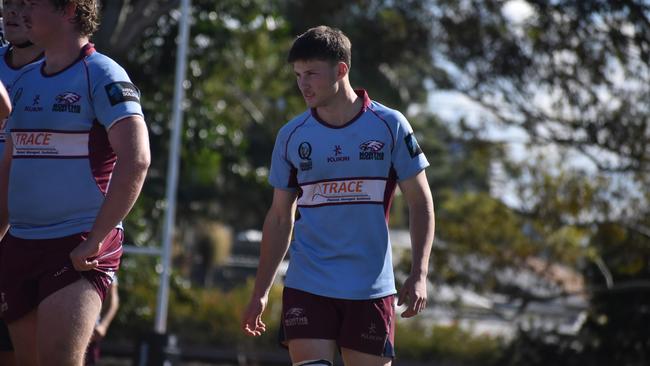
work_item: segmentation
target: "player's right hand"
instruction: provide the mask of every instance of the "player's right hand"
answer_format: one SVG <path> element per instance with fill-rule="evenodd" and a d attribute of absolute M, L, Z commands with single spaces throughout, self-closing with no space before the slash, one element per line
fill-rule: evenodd
<path fill-rule="evenodd" d="M 267 297 L 257 298 L 253 297 L 249 303 L 243 315 L 241 327 L 245 334 L 252 336 L 259 336 L 266 331 L 266 326 L 262 320 L 261 316 L 266 306 L 268 299 Z"/>

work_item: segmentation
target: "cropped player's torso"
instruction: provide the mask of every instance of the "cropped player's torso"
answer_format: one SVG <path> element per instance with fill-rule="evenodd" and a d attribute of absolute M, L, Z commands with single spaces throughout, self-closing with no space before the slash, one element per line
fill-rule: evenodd
<path fill-rule="evenodd" d="M 107 57 L 95 52 L 90 44 L 82 50 L 79 60 L 60 72 L 50 75 L 45 74 L 42 67 L 33 68 L 21 75 L 12 88 L 11 97 L 14 110 L 8 124 L 14 148 L 13 152 L 9 188 L 9 206 L 11 230 L 12 235 L 28 239 L 59 237 L 90 230 L 104 198 L 116 158 L 108 140 L 107 130 L 117 121 L 129 115 L 140 115 L 139 92 L 130 82 L 124 70 Z"/>

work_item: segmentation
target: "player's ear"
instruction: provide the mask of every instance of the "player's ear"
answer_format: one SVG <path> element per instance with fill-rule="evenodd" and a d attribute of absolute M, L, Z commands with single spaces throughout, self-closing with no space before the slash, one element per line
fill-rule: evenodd
<path fill-rule="evenodd" d="M 77 6 L 74 2 L 69 2 L 63 7 L 63 12 L 66 18 L 67 18 L 69 22 L 74 23 L 75 19 L 74 19 L 76 14 Z"/>
<path fill-rule="evenodd" d="M 339 61 L 337 65 L 337 79 L 339 80 L 346 76 L 347 75 L 349 71 L 349 67 L 345 62 Z"/>

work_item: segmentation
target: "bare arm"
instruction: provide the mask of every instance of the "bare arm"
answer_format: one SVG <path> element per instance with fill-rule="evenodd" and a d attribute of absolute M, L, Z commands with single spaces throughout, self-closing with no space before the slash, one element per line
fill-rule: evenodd
<path fill-rule="evenodd" d="M 108 234 L 128 213 L 135 203 L 143 185 L 150 162 L 150 154 L 147 128 L 142 117 L 138 116 L 129 116 L 117 122 L 108 132 L 109 141 L 117 157 L 110 184 L 104 201 L 86 241 L 73 250 L 70 255 L 75 268 L 80 271 L 90 270 L 97 267 L 97 261 L 88 261 L 88 257 L 95 257 L 100 251 L 102 242 Z"/>
<path fill-rule="evenodd" d="M 408 308 L 401 314 L 404 318 L 414 316 L 425 308 L 427 297 L 426 278 L 428 273 L 429 259 L 434 237 L 435 223 L 433 201 L 425 173 L 422 171 L 415 176 L 400 183 L 400 187 L 408 203 L 412 254 L 412 265 L 410 274 L 400 291 L 398 304 L 408 303 Z"/>
<path fill-rule="evenodd" d="M 5 234 L 9 227 L 8 202 L 8 190 L 9 176 L 11 164 L 13 144 L 9 135 L 7 138 L 2 156 L 0 160 L 0 238 L 4 237 Z"/>
<path fill-rule="evenodd" d="M 13 146 L 10 135 L 7 134 L 4 150 L 0 157 L 0 240 L 4 235 L 8 228 L 8 209 L 7 205 L 8 195 L 8 182 Z M 0 83 L 0 133 L 6 133 L 6 119 L 9 115 L 11 111 L 11 106 L 10 99 L 4 84 Z"/>
<path fill-rule="evenodd" d="M 242 329 L 249 335 L 257 336 L 266 330 L 266 325 L 260 320 L 268 299 L 268 294 L 280 263 L 284 257 L 289 246 L 295 215 L 297 193 L 275 188 L 272 205 L 266 216 L 263 228 L 263 236 L 261 246 L 260 260 L 257 272 L 253 294 L 242 321 Z"/>
<path fill-rule="evenodd" d="M 9 115 L 12 109 L 10 99 L 7 91 L 3 84 L 0 83 L 0 119 L 6 119 Z"/>

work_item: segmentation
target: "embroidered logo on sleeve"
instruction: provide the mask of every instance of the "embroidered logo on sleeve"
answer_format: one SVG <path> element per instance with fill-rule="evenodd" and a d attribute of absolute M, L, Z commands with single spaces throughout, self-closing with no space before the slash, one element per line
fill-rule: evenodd
<path fill-rule="evenodd" d="M 112 106 L 129 101 L 140 103 L 140 93 L 136 86 L 129 82 L 115 82 L 104 86 L 109 100 Z"/>
<path fill-rule="evenodd" d="M 414 158 L 420 154 L 422 154 L 422 151 L 413 133 L 412 132 L 405 137 L 405 142 L 408 150 L 411 157 Z"/>

